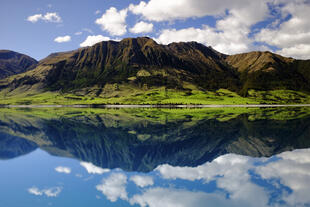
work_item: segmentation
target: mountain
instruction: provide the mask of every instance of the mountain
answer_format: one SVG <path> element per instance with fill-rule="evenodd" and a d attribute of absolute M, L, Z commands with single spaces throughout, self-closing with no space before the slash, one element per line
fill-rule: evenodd
<path fill-rule="evenodd" d="M 26 72 L 27 71 L 35 68 L 38 62 L 34 59 L 26 55 L 18 53 L 13 51 L 5 50 L 0 50 L 0 79 L 6 78 L 6 77 L 17 74 Z"/>
<path fill-rule="evenodd" d="M 211 117 L 223 116 L 223 113 L 217 113 L 213 110 L 203 110 L 191 112 L 187 110 L 187 115 L 176 119 L 172 117 L 175 113 L 182 113 L 182 111 L 173 111 L 169 113 L 159 110 L 146 114 L 149 110 L 106 110 L 101 113 L 95 110 L 85 114 L 88 110 L 69 110 L 66 116 L 48 117 L 52 113 L 47 109 L 44 115 L 44 110 L 20 110 L 14 113 L 11 109 L 1 113 L 0 120 L 0 159 L 25 154 L 38 147 L 53 155 L 74 158 L 81 161 L 90 162 L 102 168 L 121 168 L 127 171 L 140 171 L 147 172 L 152 170 L 161 164 L 169 164 L 175 166 L 197 166 L 228 153 L 232 153 L 256 157 L 268 157 L 285 151 L 310 147 L 310 121 L 309 110 L 295 109 L 290 108 L 285 110 L 275 109 L 261 109 L 261 118 L 258 112 L 247 111 L 235 117 L 220 119 Z M 149 118 L 155 114 L 165 120 L 161 121 L 155 117 Z M 204 118 L 201 114 L 210 112 Z M 267 118 L 269 113 L 274 115 Z M 304 117 L 297 118 L 299 114 Z M 281 119 L 269 119 L 277 117 Z"/>
<path fill-rule="evenodd" d="M 133 85 L 142 86 L 145 84 L 149 87 L 156 86 L 167 86 L 167 88 L 176 88 L 183 89 L 182 81 L 187 81 L 205 88 L 225 88 L 234 87 L 238 81 L 237 74 L 233 69 L 229 68 L 223 59 L 221 54 L 209 48 L 195 42 L 185 43 L 175 43 L 168 45 L 159 45 L 154 40 L 147 38 L 129 38 L 118 42 L 111 41 L 99 43 L 91 47 L 83 48 L 78 50 L 62 53 L 55 53 L 40 61 L 36 69 L 28 73 L 23 76 L 23 81 L 19 82 L 17 86 L 28 83 L 28 80 L 43 83 L 44 87 L 50 90 L 60 90 L 67 91 L 97 85 L 101 87 L 109 83 L 115 83 L 132 82 Z M 133 77 L 136 79 L 127 80 Z"/>
<path fill-rule="evenodd" d="M 269 52 L 251 52 L 249 53 L 240 54 L 228 56 L 226 58 L 227 63 L 233 67 L 238 71 L 242 87 L 241 90 L 244 94 L 250 89 L 264 90 L 283 89 L 287 89 L 299 91 L 310 91 L 310 60 L 296 60 L 292 58 L 288 58 Z"/>
<path fill-rule="evenodd" d="M 183 42 L 166 45 L 157 44 L 154 40 L 146 37 L 139 38 L 127 38 L 119 42 L 113 41 L 106 41 L 98 43 L 91 47 L 87 47 L 72 51 L 52 54 L 39 62 L 35 69 L 0 81 L 0 96 L 3 95 L 7 101 L 2 103 L 21 103 L 25 104 L 34 103 L 61 103 L 65 102 L 76 103 L 181 103 L 248 103 L 310 103 L 310 60 L 296 60 L 292 58 L 287 58 L 268 52 L 253 52 L 235 55 L 228 55 L 222 54 L 211 48 L 195 42 Z M 40 97 L 35 95 L 50 92 Z M 20 99 L 19 101 L 14 100 L 17 94 Z M 24 94 L 23 98 L 20 94 Z"/>

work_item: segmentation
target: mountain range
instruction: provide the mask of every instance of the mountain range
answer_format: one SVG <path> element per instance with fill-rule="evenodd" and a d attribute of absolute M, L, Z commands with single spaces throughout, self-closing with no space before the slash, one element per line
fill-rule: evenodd
<path fill-rule="evenodd" d="M 0 96 L 4 99 L 0 103 L 7 104 L 17 103 L 21 104 L 42 103 L 138 103 L 164 104 L 171 103 L 202 103 L 310 103 L 310 60 L 299 60 L 288 58 L 269 52 L 252 52 L 234 55 L 225 55 L 211 48 L 195 42 L 184 42 L 162 45 L 147 37 L 123 39 L 119 42 L 113 41 L 106 41 L 72 51 L 52 54 L 38 62 L 27 56 L 10 51 L 0 51 Z"/>

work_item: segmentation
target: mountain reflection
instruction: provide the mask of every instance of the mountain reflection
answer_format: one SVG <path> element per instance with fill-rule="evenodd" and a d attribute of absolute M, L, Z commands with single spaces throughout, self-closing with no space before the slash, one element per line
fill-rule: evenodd
<path fill-rule="evenodd" d="M 77 207 L 90 206 L 127 206 L 156 207 L 167 206 L 190 207 L 210 206 L 229 207 L 247 207 L 310 206 L 310 144 L 310 113 L 308 108 L 273 108 L 271 109 L 202 109 L 182 110 L 170 109 L 116 110 L 94 109 L 0 109 L 0 150 L 1 206 L 20 206 L 20 202 L 27 206 L 37 207 L 46 206 L 62 206 L 66 204 Z"/>
<path fill-rule="evenodd" d="M 4 109 L 0 110 L 0 155 L 3 160 L 26 154 L 38 148 L 57 156 L 74 158 L 92 164 L 101 168 L 109 169 L 120 168 L 127 171 L 149 172 L 163 164 L 168 164 L 172 166 L 184 166 L 195 167 L 229 153 L 258 157 L 268 157 L 289 150 L 310 147 L 310 114 L 308 109 L 300 108 L 292 109 L 271 109 L 247 110 L 240 112 L 235 112 L 230 109 L 219 109 L 215 110 L 207 109 L 195 109 L 191 111 L 187 111 L 183 114 L 175 109 L 170 111 L 157 109 L 149 110 L 144 109 L 138 110 L 98 110 L 81 111 L 81 109 L 51 110 L 36 109 L 14 110 Z"/>

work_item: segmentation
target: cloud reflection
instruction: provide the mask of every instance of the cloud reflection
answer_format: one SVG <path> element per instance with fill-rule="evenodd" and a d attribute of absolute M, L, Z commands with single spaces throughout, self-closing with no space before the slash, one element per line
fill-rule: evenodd
<path fill-rule="evenodd" d="M 70 174 L 71 172 L 71 168 L 62 166 L 59 166 L 55 168 L 55 172 L 56 171 L 60 173 Z"/>
<path fill-rule="evenodd" d="M 111 171 L 108 169 L 104 169 L 96 166 L 91 163 L 87 162 L 81 162 L 80 165 L 84 167 L 90 175 L 91 174 L 101 174 Z"/>
<path fill-rule="evenodd" d="M 127 178 L 125 174 L 119 173 L 113 173 L 115 174 L 111 174 L 109 177 L 102 180 L 101 184 L 97 185 L 96 188 L 97 190 L 102 192 L 107 198 L 109 200 L 112 202 L 114 202 L 118 200 L 118 198 L 125 200 L 129 199 L 128 198 L 127 195 L 126 186 L 127 182 Z"/>
<path fill-rule="evenodd" d="M 56 197 L 61 193 L 62 189 L 62 187 L 56 187 L 48 188 L 40 190 L 40 189 L 36 187 L 32 187 L 28 189 L 28 191 L 29 193 L 37 196 L 41 196 L 44 195 L 48 197 Z"/>
<path fill-rule="evenodd" d="M 129 179 L 132 181 L 138 186 L 144 188 L 142 187 L 150 186 L 154 184 L 153 178 L 150 176 L 146 176 L 137 175 L 133 176 Z"/>

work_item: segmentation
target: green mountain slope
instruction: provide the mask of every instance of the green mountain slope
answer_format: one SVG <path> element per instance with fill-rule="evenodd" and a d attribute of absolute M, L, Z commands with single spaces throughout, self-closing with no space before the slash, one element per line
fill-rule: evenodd
<path fill-rule="evenodd" d="M 35 68 L 37 64 L 36 60 L 28 56 L 15 52 L 7 50 L 0 50 L 0 79 L 6 78 L 6 77 L 17 74 L 22 73 Z"/>
<path fill-rule="evenodd" d="M 269 103 L 310 103 L 310 61 L 297 60 L 280 56 L 269 52 L 254 52 L 229 56 L 220 53 L 211 48 L 195 42 L 182 43 L 174 43 L 167 45 L 161 45 L 146 37 L 124 39 L 120 42 L 110 41 L 98 43 L 91 47 L 82 48 L 72 51 L 52 54 L 39 62 L 36 69 L 0 80 L 0 95 L 2 104 L 49 104 L 53 103 L 62 104 L 115 103 L 138 104 L 226 104 Z"/>

